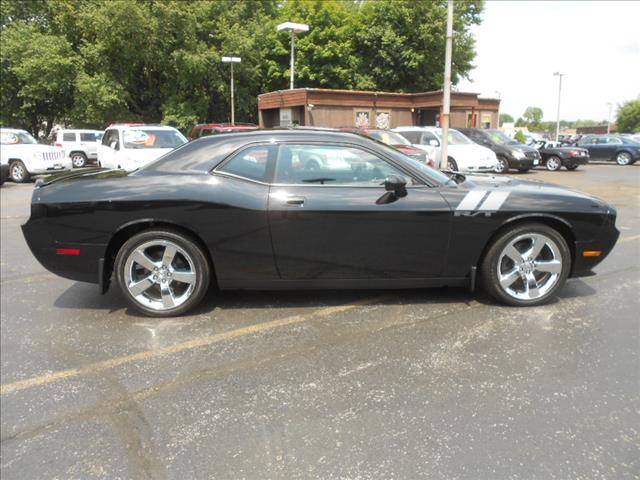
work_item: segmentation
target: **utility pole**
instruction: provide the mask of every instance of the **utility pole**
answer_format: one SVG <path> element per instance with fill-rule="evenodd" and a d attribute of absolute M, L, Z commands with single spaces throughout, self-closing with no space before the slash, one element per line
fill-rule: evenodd
<path fill-rule="evenodd" d="M 561 99 L 562 77 L 567 74 L 558 72 L 554 72 L 553 76 L 558 76 L 559 78 L 558 100 L 557 107 L 557 114 L 556 131 L 556 135 L 555 140 L 557 143 L 559 138 L 560 124 L 560 111 Z"/>
<path fill-rule="evenodd" d="M 448 0 L 447 11 L 446 43 L 445 52 L 445 66 L 444 75 L 443 98 L 443 113 L 442 136 L 440 167 L 443 170 L 448 168 L 448 134 L 450 118 L 451 75 L 451 63 L 453 35 L 453 12 L 454 4 L 453 0 Z"/>
<path fill-rule="evenodd" d="M 611 117 L 612 109 L 612 102 L 608 102 L 607 104 L 609 107 L 607 125 L 607 134 L 610 134 Z"/>
<path fill-rule="evenodd" d="M 231 98 L 231 124 L 234 125 L 235 123 L 234 98 L 234 63 L 241 63 L 241 57 L 233 56 L 225 56 L 220 60 L 224 63 L 230 63 L 231 69 L 231 74 L 230 78 L 231 86 L 230 90 Z"/>

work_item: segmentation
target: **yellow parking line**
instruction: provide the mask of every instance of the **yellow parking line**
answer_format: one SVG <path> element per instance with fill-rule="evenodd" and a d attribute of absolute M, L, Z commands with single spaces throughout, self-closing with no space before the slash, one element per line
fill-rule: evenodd
<path fill-rule="evenodd" d="M 640 235 L 633 235 L 635 236 L 623 237 L 621 238 L 618 243 L 628 242 L 631 241 L 638 240 L 640 239 Z"/>
<path fill-rule="evenodd" d="M 61 380 L 72 378 L 97 372 L 139 361 L 143 361 L 215 344 L 228 340 L 272 330 L 280 327 L 287 326 L 348 311 L 360 306 L 377 302 L 384 297 L 379 297 L 345 305 L 327 307 L 308 314 L 299 314 L 268 322 L 262 323 L 192 340 L 155 350 L 151 350 L 94 363 L 81 368 L 75 368 L 35 377 L 6 384 L 0 385 L 0 395 L 5 395 L 14 392 L 52 383 Z"/>

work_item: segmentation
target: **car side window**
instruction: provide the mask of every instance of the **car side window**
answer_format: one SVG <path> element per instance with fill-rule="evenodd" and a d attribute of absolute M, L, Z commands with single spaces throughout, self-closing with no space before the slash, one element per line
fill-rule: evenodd
<path fill-rule="evenodd" d="M 619 138 L 613 137 L 607 137 L 606 141 L 608 145 L 609 144 L 622 144 L 622 142 Z"/>
<path fill-rule="evenodd" d="M 241 177 L 261 182 L 267 182 L 269 179 L 269 165 L 272 161 L 276 149 L 276 145 L 260 145 L 247 148 L 234 155 L 231 159 L 226 162 L 217 170 Z"/>
<path fill-rule="evenodd" d="M 84 132 L 86 133 L 80 133 L 80 140 L 83 142 L 94 142 L 96 139 L 96 134 L 94 133 L 88 133 Z"/>
<path fill-rule="evenodd" d="M 415 144 L 420 144 L 420 132 L 408 131 L 404 132 L 397 132 L 401 135 L 407 139 L 410 143 Z"/>
<path fill-rule="evenodd" d="M 441 144 L 435 135 L 429 132 L 424 132 L 422 135 L 422 140 L 421 144 L 425 145 L 429 145 L 438 146 Z"/>
<path fill-rule="evenodd" d="M 393 165 L 371 153 L 354 147 L 342 146 L 299 144 L 282 144 L 279 150 L 276 166 L 274 183 L 278 184 L 327 185 L 360 185 L 375 186 L 380 185 L 389 175 L 396 175 L 405 179 L 408 185 L 413 182 L 409 176 Z"/>
<path fill-rule="evenodd" d="M 63 133 L 63 141 L 68 142 L 75 142 L 76 140 L 76 134 L 71 132 L 67 132 Z"/>

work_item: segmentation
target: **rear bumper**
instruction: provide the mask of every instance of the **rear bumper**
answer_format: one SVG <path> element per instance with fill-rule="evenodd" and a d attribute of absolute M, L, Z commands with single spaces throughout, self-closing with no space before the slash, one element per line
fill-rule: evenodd
<path fill-rule="evenodd" d="M 563 165 L 566 166 L 570 166 L 585 165 L 589 163 L 589 157 L 570 157 L 564 160 L 563 161 Z"/>
<path fill-rule="evenodd" d="M 508 160 L 510 168 L 523 169 L 531 169 L 535 167 L 534 159 L 528 158 L 516 159 L 511 156 Z"/>

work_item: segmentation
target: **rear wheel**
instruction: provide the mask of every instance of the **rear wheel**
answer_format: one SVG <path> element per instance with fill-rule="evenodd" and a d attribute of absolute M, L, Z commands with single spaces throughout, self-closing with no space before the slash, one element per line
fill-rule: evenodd
<path fill-rule="evenodd" d="M 30 175 L 22 161 L 17 160 L 10 164 L 10 177 L 14 182 L 19 183 L 24 183 L 30 181 Z"/>
<path fill-rule="evenodd" d="M 87 159 L 85 155 L 81 152 L 75 152 L 71 154 L 71 158 L 72 164 L 74 168 L 81 168 L 85 166 L 87 161 Z"/>
<path fill-rule="evenodd" d="M 571 268 L 571 258 L 569 249 L 563 237 L 555 230 L 543 224 L 532 223 L 521 225 L 503 233 L 493 242 L 486 254 L 481 266 L 481 273 L 484 286 L 493 297 L 502 303 L 517 306 L 533 306 L 545 303 L 554 296 L 564 284 Z"/>
<path fill-rule="evenodd" d="M 631 155 L 627 152 L 621 152 L 616 155 L 616 162 L 618 165 L 625 166 L 631 164 Z"/>
<path fill-rule="evenodd" d="M 447 168 L 451 171 L 457 172 L 458 171 L 458 167 L 457 163 L 453 158 L 449 157 L 448 160 L 447 164 Z"/>
<path fill-rule="evenodd" d="M 503 156 L 498 156 L 497 158 L 498 162 L 494 170 L 497 173 L 501 173 L 499 174 L 506 173 L 509 169 L 509 164 L 506 158 L 502 157 Z"/>
<path fill-rule="evenodd" d="M 119 251 L 115 263 L 116 278 L 123 294 L 129 303 L 137 310 L 149 316 L 162 317 L 181 315 L 197 305 L 206 293 L 210 280 L 210 270 L 208 261 L 201 247 L 189 237 L 177 231 L 153 229 L 136 234 L 125 243 Z"/>
<path fill-rule="evenodd" d="M 556 156 L 551 156 L 547 159 L 546 164 L 546 166 L 547 170 L 552 171 L 556 171 L 560 169 L 562 165 L 562 162 L 560 158 Z"/>

